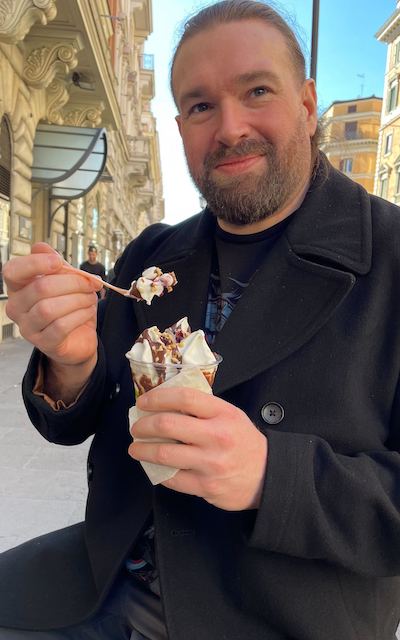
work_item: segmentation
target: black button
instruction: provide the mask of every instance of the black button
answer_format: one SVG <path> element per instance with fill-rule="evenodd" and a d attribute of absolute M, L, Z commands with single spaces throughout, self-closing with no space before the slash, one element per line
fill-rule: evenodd
<path fill-rule="evenodd" d="M 284 416 L 284 408 L 279 403 L 275 402 L 269 402 L 262 407 L 261 412 L 262 419 L 268 424 L 274 425 L 279 424 L 283 420 Z"/>

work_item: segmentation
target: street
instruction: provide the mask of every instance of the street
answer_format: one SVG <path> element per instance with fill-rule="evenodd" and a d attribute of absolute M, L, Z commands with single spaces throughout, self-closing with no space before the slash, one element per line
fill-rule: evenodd
<path fill-rule="evenodd" d="M 79 521 L 83 519 L 86 497 L 86 460 L 89 442 L 73 447 L 65 447 L 48 443 L 37 432 L 30 422 L 21 397 L 21 382 L 32 348 L 24 339 L 12 339 L 0 343 L 0 543 L 0 552 L 38 535 L 54 530 Z"/>

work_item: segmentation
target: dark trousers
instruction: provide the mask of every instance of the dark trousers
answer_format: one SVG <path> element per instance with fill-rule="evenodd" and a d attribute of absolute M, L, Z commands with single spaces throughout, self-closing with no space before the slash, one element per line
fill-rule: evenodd
<path fill-rule="evenodd" d="M 30 631 L 0 628 L 0 640 L 167 640 L 167 636 L 160 599 L 147 589 L 141 586 L 133 577 L 126 575 L 119 580 L 114 587 L 98 613 L 93 618 L 73 627 L 51 631 Z"/>

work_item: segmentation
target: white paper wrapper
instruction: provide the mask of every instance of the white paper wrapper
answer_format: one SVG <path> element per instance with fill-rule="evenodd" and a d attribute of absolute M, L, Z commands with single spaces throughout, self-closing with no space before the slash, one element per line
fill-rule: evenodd
<path fill-rule="evenodd" d="M 207 393 L 212 394 L 212 390 L 200 369 L 194 368 L 182 369 L 180 373 L 160 385 L 159 388 L 185 387 L 194 388 Z M 178 471 L 178 469 L 162 465 L 141 461 L 141 465 L 148 476 L 153 485 L 159 484 L 175 476 Z M 131 426 L 141 417 L 148 415 L 152 415 L 152 413 L 143 411 L 135 406 L 129 410 L 129 422 Z M 176 440 L 152 438 L 147 439 L 133 438 L 137 441 L 148 442 L 178 442 Z"/>

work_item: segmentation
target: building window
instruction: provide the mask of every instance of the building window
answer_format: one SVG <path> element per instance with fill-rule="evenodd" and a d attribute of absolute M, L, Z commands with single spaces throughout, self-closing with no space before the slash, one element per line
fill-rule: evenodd
<path fill-rule="evenodd" d="M 395 65 L 400 63 L 400 40 L 396 42 L 395 49 L 394 63 Z"/>
<path fill-rule="evenodd" d="M 345 158 L 341 160 L 340 159 L 340 164 L 339 166 L 340 170 L 344 173 L 351 173 L 352 171 L 353 163 L 353 159 L 351 158 Z"/>
<path fill-rule="evenodd" d="M 356 121 L 354 122 L 346 122 L 345 125 L 345 139 L 347 140 L 356 139 L 357 137 L 357 127 L 358 123 Z"/>
<path fill-rule="evenodd" d="M 388 133 L 385 140 L 385 152 L 384 150 L 385 155 L 391 153 L 392 149 L 393 138 L 393 134 L 392 133 Z"/>
<path fill-rule="evenodd" d="M 380 187 L 379 194 L 381 197 L 386 199 L 387 198 L 388 190 L 388 177 L 386 176 L 382 176 L 380 180 Z"/>
<path fill-rule="evenodd" d="M 391 83 L 389 87 L 388 102 L 387 110 L 390 112 L 394 110 L 397 106 L 398 96 L 398 84 L 397 80 L 396 80 Z"/>
<path fill-rule="evenodd" d="M 348 113 L 353 113 L 357 112 L 357 105 L 349 105 L 348 108 Z"/>

